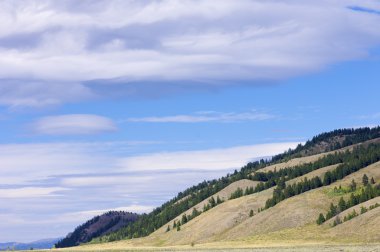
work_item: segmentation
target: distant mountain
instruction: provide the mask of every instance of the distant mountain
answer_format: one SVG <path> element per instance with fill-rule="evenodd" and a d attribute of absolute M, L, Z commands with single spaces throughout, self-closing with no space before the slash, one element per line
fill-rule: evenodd
<path fill-rule="evenodd" d="M 74 246 L 91 241 L 94 238 L 114 232 L 127 225 L 135 221 L 139 218 L 139 214 L 121 211 L 111 211 L 101 215 L 95 217 L 83 224 L 79 226 L 71 233 L 70 233 L 64 238 L 56 243 L 54 247 L 60 248 Z"/>
<path fill-rule="evenodd" d="M 55 243 L 62 239 L 63 238 L 53 238 L 49 239 L 44 239 L 28 243 L 10 242 L 4 243 L 0 243 L 0 249 L 1 251 L 10 250 L 20 250 L 39 249 L 49 249 L 53 247 Z"/>

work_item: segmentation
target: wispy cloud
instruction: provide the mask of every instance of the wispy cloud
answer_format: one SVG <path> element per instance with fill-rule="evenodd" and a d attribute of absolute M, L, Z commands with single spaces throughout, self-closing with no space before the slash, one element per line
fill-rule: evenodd
<path fill-rule="evenodd" d="M 7 0 L 0 3 L 0 15 L 2 19 L 0 26 L 0 77 L 1 81 L 0 104 L 11 106 L 49 106 L 108 94 L 97 91 L 98 88 L 127 90 L 121 95 L 141 95 L 152 91 L 141 84 L 153 82 L 161 87 L 157 89 L 161 95 L 168 93 L 170 88 L 186 88 L 185 82 L 199 82 L 203 86 L 219 87 L 244 80 L 253 84 L 280 80 L 319 70 L 333 63 L 366 57 L 370 49 L 380 44 L 380 32 L 377 26 L 380 18 L 375 15 L 378 4 L 356 0 L 344 1 L 254 1 L 246 0 L 236 1 L 220 0 L 217 5 L 211 0 L 193 1 L 189 0 L 157 1 L 119 1 L 115 0 L 90 2 L 64 1 L 34 1 L 20 2 Z M 363 15 L 349 9 L 347 5 L 356 7 Z M 93 85 L 95 80 L 101 80 L 101 85 Z M 118 80 L 119 85 L 110 85 Z"/>
<path fill-rule="evenodd" d="M 59 195 L 56 193 L 64 191 L 69 189 L 61 187 L 21 187 L 23 188 L 4 189 L 0 189 L 0 198 L 8 198 L 12 199 L 17 198 L 24 198 L 22 199 L 30 198 L 51 197 Z"/>
<path fill-rule="evenodd" d="M 290 147 L 292 148 L 296 147 L 299 142 L 287 142 L 285 143 L 264 144 L 249 146 L 242 146 L 220 149 L 215 149 L 196 151 L 189 151 L 167 152 L 157 153 L 133 157 L 122 159 L 119 165 L 126 170 L 156 170 L 185 169 L 208 170 L 233 169 L 240 167 L 256 158 L 271 156 L 278 153 L 281 153 Z"/>
<path fill-rule="evenodd" d="M 137 122 L 160 123 L 191 123 L 214 122 L 222 122 L 226 123 L 231 122 L 254 121 L 259 121 L 271 119 L 275 118 L 275 116 L 264 112 L 254 111 L 239 113 L 232 112 L 228 113 L 224 113 L 209 111 L 205 112 L 198 112 L 194 114 L 190 115 L 182 115 L 166 116 L 158 117 L 156 116 L 152 117 L 130 118 L 125 121 L 132 122 Z"/>
<path fill-rule="evenodd" d="M 57 135 L 67 135 L 90 134 L 95 134 L 105 132 L 115 131 L 117 128 L 111 119 L 102 116 L 87 114 L 68 114 L 66 115 L 52 116 L 44 117 L 38 120 L 31 125 L 32 131 L 38 134 Z"/>

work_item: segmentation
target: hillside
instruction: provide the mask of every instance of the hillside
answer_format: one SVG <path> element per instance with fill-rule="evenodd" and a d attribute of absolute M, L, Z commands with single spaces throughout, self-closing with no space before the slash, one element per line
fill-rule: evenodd
<path fill-rule="evenodd" d="M 95 217 L 83 224 L 79 226 L 71 233 L 70 233 L 64 238 L 56 243 L 55 246 L 57 248 L 74 246 L 91 241 L 94 238 L 114 232 L 125 226 L 130 223 L 134 222 L 138 219 L 139 215 L 132 213 L 120 211 L 111 211 L 104 214 Z"/>
<path fill-rule="evenodd" d="M 135 222 L 126 225 L 117 231 L 93 240 L 93 245 L 84 246 L 80 249 L 140 247 L 187 246 L 191 244 L 199 246 L 248 246 L 272 244 L 296 244 L 315 243 L 328 244 L 354 242 L 376 242 L 380 240 L 379 213 L 376 203 L 380 204 L 380 141 L 378 137 L 380 128 L 372 129 L 340 130 L 320 135 L 302 146 L 297 146 L 298 152 L 292 150 L 274 157 L 272 160 L 263 160 L 248 164 L 240 170 L 217 180 L 203 182 L 179 194 L 172 200 Z M 327 218 L 332 203 L 338 207 L 340 200 L 346 200 L 348 208 L 335 213 L 321 225 L 317 225 L 317 220 L 322 213 Z M 357 199 L 348 205 L 353 194 Z M 367 177 L 370 182 L 364 183 L 363 177 Z M 351 217 L 354 209 L 359 214 Z M 332 225 L 338 219 L 343 220 L 336 224 Z M 127 239 L 119 242 L 110 242 L 121 239 Z M 356 188 L 351 187 L 354 179 Z M 305 155 L 310 152 L 314 155 Z"/>

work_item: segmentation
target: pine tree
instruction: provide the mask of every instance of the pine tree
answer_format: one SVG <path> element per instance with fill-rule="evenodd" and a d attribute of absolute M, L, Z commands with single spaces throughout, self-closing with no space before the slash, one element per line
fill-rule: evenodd
<path fill-rule="evenodd" d="M 373 177 L 371 179 L 371 184 L 375 184 L 375 181 Z"/>
<path fill-rule="evenodd" d="M 177 231 L 180 231 L 181 229 L 181 225 L 179 223 L 177 226 Z"/>
<path fill-rule="evenodd" d="M 220 198 L 218 194 L 217 199 L 216 203 L 218 204 L 221 204 L 223 202 Z"/>
<path fill-rule="evenodd" d="M 323 214 L 321 212 L 317 220 L 317 224 L 319 225 L 323 224 L 326 220 Z"/>
<path fill-rule="evenodd" d="M 346 208 L 346 203 L 343 198 L 344 197 L 341 197 L 338 204 L 340 212 L 344 211 Z"/>
<path fill-rule="evenodd" d="M 355 180 L 353 179 L 350 185 L 350 189 L 351 191 L 355 191 L 356 189 L 356 185 L 357 187 Z"/>
<path fill-rule="evenodd" d="M 183 214 L 181 224 L 183 225 L 187 223 L 188 219 L 186 215 L 187 214 Z"/>
<path fill-rule="evenodd" d="M 166 232 L 169 232 L 170 230 L 170 225 L 168 225 L 167 228 Z"/>
<path fill-rule="evenodd" d="M 253 210 L 250 210 L 249 216 L 252 217 L 254 216 L 254 214 Z"/>
<path fill-rule="evenodd" d="M 214 198 L 215 197 L 211 197 L 209 200 L 209 202 L 211 206 L 211 208 L 212 208 L 216 206 L 216 202 Z"/>
<path fill-rule="evenodd" d="M 367 186 L 369 182 L 369 179 L 367 175 L 365 173 L 362 178 L 362 182 L 364 186 Z"/>

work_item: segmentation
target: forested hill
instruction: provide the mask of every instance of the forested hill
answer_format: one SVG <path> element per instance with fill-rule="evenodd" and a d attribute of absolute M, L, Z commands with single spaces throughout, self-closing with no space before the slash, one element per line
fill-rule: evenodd
<path fill-rule="evenodd" d="M 274 156 L 271 160 L 262 160 L 249 163 L 238 171 L 221 178 L 210 181 L 205 181 L 184 191 L 168 202 L 157 208 L 152 212 L 143 216 L 137 221 L 103 238 L 103 241 L 112 241 L 127 238 L 133 238 L 147 236 L 179 215 L 187 210 L 192 208 L 199 203 L 208 198 L 232 183 L 245 178 L 252 179 L 251 173 L 267 166 L 297 157 L 306 156 L 310 154 L 315 154 L 333 150 L 359 143 L 380 137 L 380 127 L 374 128 L 342 129 L 320 134 L 314 137 L 303 145 L 298 145 L 296 149 L 286 151 L 285 153 Z M 272 179 L 271 186 L 277 185 Z M 198 214 L 194 213 L 193 218 Z"/>
<path fill-rule="evenodd" d="M 110 211 L 102 215 L 93 218 L 85 223 L 79 226 L 71 233 L 70 233 L 64 238 L 56 243 L 55 246 L 56 248 L 69 247 L 74 246 L 91 241 L 94 238 L 114 232 L 125 226 L 134 222 L 139 218 L 138 214 L 121 211 Z"/>
<path fill-rule="evenodd" d="M 329 166 L 334 167 L 345 162 L 351 162 L 354 157 L 349 153 L 335 153 L 334 155 L 319 159 L 314 163 L 306 163 L 291 169 L 283 169 L 279 171 L 274 170 L 267 173 L 261 171 L 281 163 L 287 162 L 292 159 L 304 157 L 341 149 L 348 146 L 363 143 L 367 141 L 367 147 L 373 139 L 380 138 L 380 127 L 374 128 L 344 129 L 323 133 L 314 137 L 303 145 L 299 145 L 293 150 L 289 150 L 273 157 L 269 160 L 263 160 L 251 162 L 232 174 L 228 174 L 221 178 L 203 182 L 184 191 L 179 193 L 176 197 L 153 210 L 151 213 L 143 215 L 135 221 L 127 224 L 118 230 L 96 238 L 94 242 L 104 242 L 148 236 L 157 230 L 165 227 L 169 231 L 174 228 L 181 231 L 181 226 L 189 222 L 193 219 L 212 208 L 224 203 L 225 200 L 232 199 L 260 192 L 271 188 L 280 186 L 273 198 L 268 200 L 261 209 L 262 210 L 272 207 L 286 198 L 284 195 L 289 196 L 289 189 L 294 195 L 325 185 L 323 181 L 316 179 L 310 182 L 305 180 L 305 185 L 299 185 L 303 188 L 291 188 L 285 187 L 284 183 L 291 179 L 296 179 L 301 176 L 311 173 L 318 172 L 323 168 Z M 255 187 L 247 188 L 245 191 L 240 188 L 227 199 L 215 198 L 211 197 L 234 183 L 243 180 L 249 180 L 252 182 L 257 183 Z M 364 165 L 369 164 L 379 156 L 378 148 L 374 146 L 376 158 L 370 160 L 364 164 L 357 164 L 360 168 Z M 355 172 L 358 167 L 342 168 L 339 165 L 339 169 L 347 169 L 343 172 Z M 195 207 L 206 200 L 209 200 L 202 209 Z M 361 155 L 367 151 L 361 149 L 354 152 Z M 341 171 L 338 170 L 339 175 L 334 175 L 336 180 L 341 178 Z M 178 216 L 182 216 L 182 219 L 178 220 Z M 172 221 L 172 225 L 166 225 Z M 190 212 L 189 214 L 182 214 Z"/>

